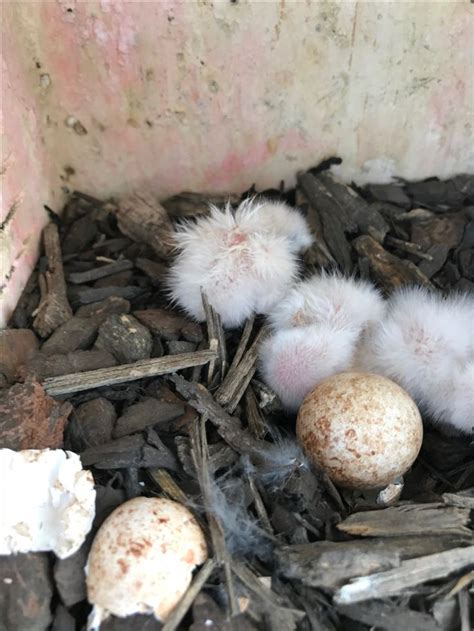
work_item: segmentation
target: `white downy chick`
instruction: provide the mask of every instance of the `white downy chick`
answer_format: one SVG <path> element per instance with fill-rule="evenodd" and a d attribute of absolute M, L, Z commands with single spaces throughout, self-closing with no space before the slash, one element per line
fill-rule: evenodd
<path fill-rule="evenodd" d="M 286 203 L 260 199 L 249 198 L 241 203 L 236 212 L 236 219 L 247 231 L 267 231 L 288 239 L 290 247 L 296 253 L 301 252 L 310 247 L 314 240 L 306 220 L 300 211 L 289 207 Z"/>
<path fill-rule="evenodd" d="M 175 234 L 175 242 L 179 253 L 170 271 L 169 284 L 171 296 L 188 314 L 200 321 L 205 319 L 201 296 L 201 290 L 205 293 L 210 303 L 220 315 L 224 326 L 229 327 L 239 326 L 254 313 L 266 313 L 288 290 L 296 278 L 298 271 L 297 252 L 310 243 L 311 238 L 306 222 L 299 213 L 282 204 L 262 203 L 246 200 L 233 212 L 229 204 L 222 210 L 212 205 L 209 217 L 199 217 L 195 223 L 188 222 L 179 227 Z M 271 220 L 273 207 L 275 210 L 275 221 Z"/>
<path fill-rule="evenodd" d="M 90 472 L 83 470 L 79 456 L 69 451 L 47 449 L 15 451 L 8 449 L 0 449 L 0 556 L 22 552 L 53 551 L 61 559 L 66 558 L 78 550 L 91 528 L 95 512 L 95 496 L 94 481 Z"/>
<path fill-rule="evenodd" d="M 383 299 L 379 291 L 372 285 L 366 281 L 344 277 L 338 273 L 331 273 L 323 272 L 306 280 L 297 283 L 284 300 L 273 308 L 269 318 L 275 330 L 286 328 L 311 325 L 326 324 L 338 329 L 354 328 L 360 333 L 370 323 L 379 321 L 384 314 L 385 306 Z"/>
<path fill-rule="evenodd" d="M 356 363 L 357 368 L 377 373 L 388 377 L 399 383 L 434 420 L 462 432 L 470 432 L 473 422 L 474 410 L 472 406 L 474 346 L 474 297 L 457 294 L 445 298 L 421 288 L 409 288 L 396 291 L 388 302 L 388 312 L 386 318 L 373 329 L 360 349 Z"/>
<path fill-rule="evenodd" d="M 336 328 L 327 324 L 321 324 L 310 326 L 298 327 L 277 331 L 263 342 L 260 351 L 260 371 L 264 380 L 278 395 L 285 409 L 289 411 L 296 411 L 307 394 L 319 383 L 328 376 L 347 370 L 351 363 L 358 335 L 356 328 Z"/>

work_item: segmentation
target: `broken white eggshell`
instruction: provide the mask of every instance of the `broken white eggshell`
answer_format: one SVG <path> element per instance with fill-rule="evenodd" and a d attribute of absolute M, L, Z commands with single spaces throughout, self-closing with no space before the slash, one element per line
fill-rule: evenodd
<path fill-rule="evenodd" d="M 423 432 L 422 420 L 416 404 L 402 388 L 387 378 L 369 373 L 342 373 L 325 379 L 306 397 L 298 413 L 296 430 L 297 436 L 308 458 L 325 470 L 333 482 L 347 488 L 367 489 L 383 487 L 393 482 L 407 471 L 415 460 L 421 447 Z"/>
<path fill-rule="evenodd" d="M 101 623 L 111 615 L 126 617 L 137 613 L 152 614 L 160 621 L 164 621 L 184 594 L 191 582 L 193 569 L 207 560 L 207 548 L 204 536 L 195 518 L 187 508 L 176 502 L 167 499 L 138 497 L 124 503 L 109 516 L 99 530 L 93 542 L 86 568 L 88 601 L 94 606 L 88 622 L 88 629 L 98 629 Z"/>
<path fill-rule="evenodd" d="M 79 456 L 72 452 L 60 450 L 25 450 L 17 452 L 9 449 L 0 449 L 0 555 L 29 552 L 52 551 L 60 558 L 66 558 L 78 550 L 91 528 L 95 512 L 95 496 L 94 481 L 90 472 L 83 470 Z"/>

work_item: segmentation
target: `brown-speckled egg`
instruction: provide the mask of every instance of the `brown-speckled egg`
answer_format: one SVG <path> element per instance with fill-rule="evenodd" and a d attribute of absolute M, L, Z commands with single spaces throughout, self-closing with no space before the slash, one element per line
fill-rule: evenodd
<path fill-rule="evenodd" d="M 416 404 L 402 388 L 387 378 L 375 374 L 363 373 L 342 373 L 324 380 L 306 397 L 299 410 L 296 429 L 297 436 L 305 452 L 315 465 L 323 468 L 335 483 L 344 487 L 366 489 L 381 487 L 389 484 L 408 470 L 416 458 L 421 447 L 423 432 L 422 420 Z"/>
<path fill-rule="evenodd" d="M 93 542 L 86 567 L 88 600 L 94 606 L 89 622 L 89 629 L 97 629 L 102 621 L 112 614 L 123 617 L 138 613 L 154 614 L 158 620 L 165 620 L 189 586 L 194 568 L 207 559 L 207 549 L 204 536 L 196 520 L 187 508 L 176 502 L 167 499 L 139 497 L 126 502 L 119 507 L 108 517 L 99 530 Z"/>

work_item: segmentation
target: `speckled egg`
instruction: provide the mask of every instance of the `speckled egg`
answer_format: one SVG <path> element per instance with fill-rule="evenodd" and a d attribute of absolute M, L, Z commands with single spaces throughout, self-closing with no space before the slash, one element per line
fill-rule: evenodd
<path fill-rule="evenodd" d="M 189 586 L 194 568 L 207 559 L 207 549 L 204 536 L 197 522 L 189 510 L 180 504 L 167 499 L 138 497 L 124 503 L 111 514 L 100 528 L 93 542 L 86 567 L 88 600 L 94 606 L 88 625 L 88 629 L 96 629 L 111 613 L 122 618 L 137 613 L 153 614 L 159 620 L 165 620 Z"/>
<path fill-rule="evenodd" d="M 387 378 L 375 374 L 363 373 L 342 373 L 324 380 L 306 397 L 298 412 L 296 431 L 298 439 L 307 455 L 316 466 L 322 467 L 336 484 L 347 488 L 368 489 L 382 487 L 392 482 L 408 470 L 416 458 L 421 447 L 423 432 L 422 420 L 416 404 L 402 388 Z"/>

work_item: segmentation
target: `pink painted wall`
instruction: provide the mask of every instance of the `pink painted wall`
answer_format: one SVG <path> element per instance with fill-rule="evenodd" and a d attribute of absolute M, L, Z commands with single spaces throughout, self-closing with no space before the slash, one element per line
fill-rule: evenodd
<path fill-rule="evenodd" d="M 474 170 L 472 118 L 474 65 L 473 54 L 473 7 L 469 2 L 443 3 L 351 3 L 222 1 L 80 2 L 58 0 L 45 2 L 2 3 L 4 36 L 2 69 L 4 142 L 2 149 L 3 195 L 2 218 L 9 217 L 2 233 L 1 298 L 4 321 L 16 301 L 35 258 L 40 229 L 46 219 L 41 207 L 45 202 L 58 209 L 65 189 L 77 188 L 102 197 L 142 186 L 164 197 L 184 189 L 241 191 L 254 183 L 263 188 L 284 179 L 290 185 L 296 172 L 336 153 L 345 159 L 339 175 L 359 181 L 385 181 L 396 175 L 415 179 L 431 175 L 443 177 Z"/>

